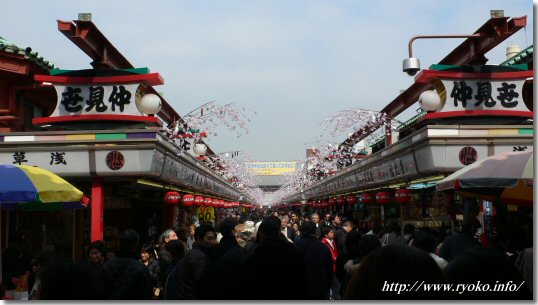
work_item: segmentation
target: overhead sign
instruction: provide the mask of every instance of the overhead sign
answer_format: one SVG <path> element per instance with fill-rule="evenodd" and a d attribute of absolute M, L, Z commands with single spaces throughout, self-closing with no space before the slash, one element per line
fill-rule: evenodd
<path fill-rule="evenodd" d="M 290 162 L 250 162 L 246 163 L 247 169 L 255 175 L 262 176 L 285 175 L 294 175 L 296 171 L 296 164 L 295 160 Z"/>
<path fill-rule="evenodd" d="M 441 80 L 446 89 L 447 95 L 447 99 L 442 111 L 475 110 L 507 110 L 528 111 L 523 99 L 522 91 L 525 80 L 502 80 L 480 79 L 463 79 L 459 80 Z"/>

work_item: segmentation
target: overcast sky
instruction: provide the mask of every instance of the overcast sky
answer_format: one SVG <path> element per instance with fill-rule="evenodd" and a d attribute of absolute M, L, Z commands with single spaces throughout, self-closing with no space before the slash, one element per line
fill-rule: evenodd
<path fill-rule="evenodd" d="M 8 2 L 0 13 L 0 36 L 21 46 L 29 46 L 58 67 L 73 70 L 90 68 L 90 59 L 57 30 L 56 20 L 74 20 L 80 12 L 91 12 L 98 28 L 135 67 L 146 67 L 161 74 L 165 81 L 164 85 L 156 87 L 178 113 L 184 114 L 207 102 L 216 101 L 221 105 L 234 102 L 258 113 L 251 115 L 250 134 L 238 138 L 222 129 L 218 136 L 205 140 L 215 152 L 242 150 L 260 161 L 287 161 L 303 159 L 306 151 L 322 132 L 320 122 L 337 111 L 354 108 L 379 110 L 412 84 L 413 79 L 401 71 L 402 60 L 407 57 L 407 43 L 412 36 L 430 34 L 471 34 L 489 19 L 491 9 L 502 9 L 508 17 L 528 16 L 527 28 L 518 32 L 486 55 L 490 64 L 498 64 L 505 60 L 505 49 L 510 44 L 519 44 L 522 50 L 533 42 L 533 3 L 528 0 L 498 0 L 404 1 L 399 0 L 359 1 L 332 0 L 214 1 L 199 0 L 185 1 L 121 1 L 28 0 Z M 414 41 L 413 52 L 424 68 L 436 63 L 461 43 L 462 39 L 433 39 Z M 397 118 L 402 121 L 411 117 L 417 105 Z M 348 134 L 325 140 L 340 143 Z"/>

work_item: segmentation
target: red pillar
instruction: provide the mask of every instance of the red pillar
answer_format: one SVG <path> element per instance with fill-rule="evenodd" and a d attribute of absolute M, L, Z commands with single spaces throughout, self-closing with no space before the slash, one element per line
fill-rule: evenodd
<path fill-rule="evenodd" d="M 91 241 L 103 240 L 104 231 L 103 224 L 104 197 L 103 186 L 103 179 L 95 176 L 92 180 L 92 191 L 91 214 Z"/>

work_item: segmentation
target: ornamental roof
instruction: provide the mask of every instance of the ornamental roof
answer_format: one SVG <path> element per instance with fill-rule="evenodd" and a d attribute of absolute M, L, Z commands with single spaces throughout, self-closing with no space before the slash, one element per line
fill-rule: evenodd
<path fill-rule="evenodd" d="M 47 70 L 54 68 L 54 64 L 51 63 L 47 60 L 40 56 L 38 56 L 38 52 L 32 51 L 32 47 L 22 47 L 12 42 L 8 41 L 2 37 L 0 37 L 0 51 L 24 56 L 24 58 L 38 65 Z"/>
<path fill-rule="evenodd" d="M 525 49 L 520 52 L 509 59 L 500 64 L 502 66 L 507 66 L 519 64 L 523 64 L 531 62 L 533 62 L 533 45 L 530 45 Z"/>

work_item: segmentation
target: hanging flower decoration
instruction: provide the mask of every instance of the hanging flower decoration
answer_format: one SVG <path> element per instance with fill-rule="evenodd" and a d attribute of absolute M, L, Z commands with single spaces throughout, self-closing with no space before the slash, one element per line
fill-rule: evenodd
<path fill-rule="evenodd" d="M 220 105 L 214 101 L 212 101 L 201 106 L 188 113 L 184 116 L 166 128 L 166 132 L 171 139 L 177 140 L 177 144 L 185 150 L 185 138 L 192 138 L 194 143 L 200 143 L 202 138 L 210 135 L 217 136 L 216 129 L 220 126 L 224 126 L 238 137 L 249 133 L 247 126 L 251 121 L 246 114 L 249 112 L 256 114 L 254 111 L 250 111 L 246 108 L 240 107 L 234 103 L 224 105 Z"/>
<path fill-rule="evenodd" d="M 222 154 L 212 157 L 214 165 L 212 169 L 219 173 L 220 175 L 230 183 L 255 201 L 260 204 L 263 202 L 263 191 L 258 186 L 261 181 L 248 167 L 247 164 L 254 161 L 253 157 L 246 153 L 242 152 L 240 154 L 233 156 L 229 154 Z"/>
<path fill-rule="evenodd" d="M 367 145 L 376 141 L 377 139 L 385 134 L 390 135 L 391 131 L 396 130 L 398 126 L 395 126 L 394 122 L 401 124 L 401 122 L 386 115 L 386 113 L 356 108 L 346 110 L 342 110 L 337 112 L 330 117 L 324 120 L 320 124 L 324 131 L 328 131 L 330 135 L 334 137 L 345 132 L 357 133 L 367 135 L 364 139 Z"/>

